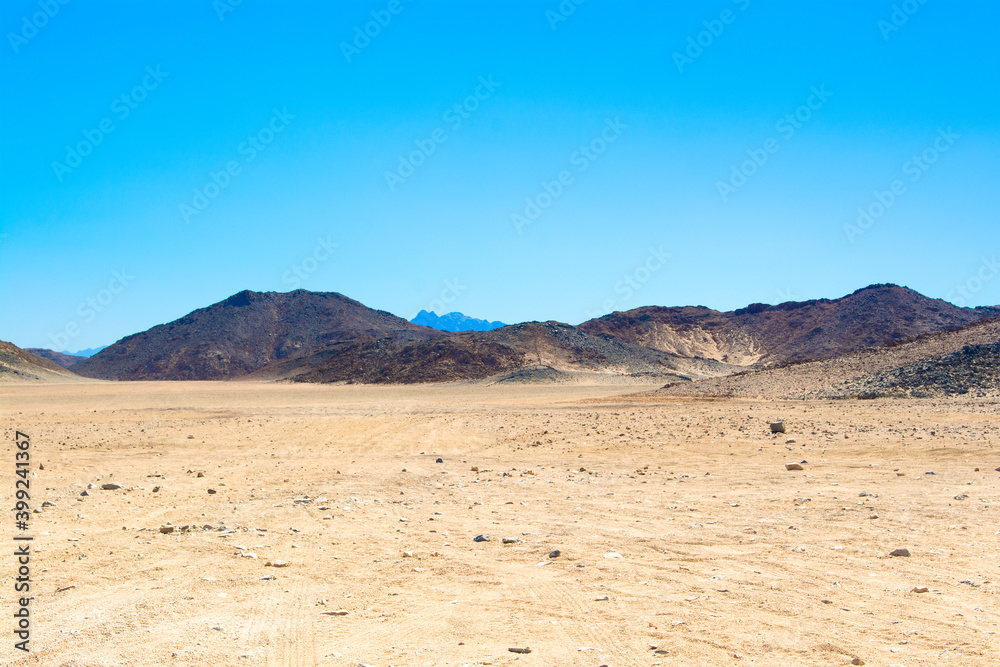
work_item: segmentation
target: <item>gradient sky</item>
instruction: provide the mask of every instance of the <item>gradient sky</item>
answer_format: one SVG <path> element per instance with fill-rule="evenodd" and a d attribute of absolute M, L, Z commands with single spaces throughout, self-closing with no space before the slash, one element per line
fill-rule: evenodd
<path fill-rule="evenodd" d="M 74 350 L 106 344 L 247 289 L 335 291 L 409 319 L 424 307 L 508 322 L 555 319 L 575 324 L 603 313 L 646 305 L 702 304 L 725 311 L 745 304 L 840 296 L 875 282 L 893 282 L 968 306 L 1000 304 L 997 194 L 1000 190 L 1000 45 L 996 2 L 925 0 L 808 3 L 786 0 L 520 2 L 512 1 L 275 2 L 222 0 L 6 2 L 0 8 L 0 115 L 0 337 L 21 346 Z M 414 169 L 390 185 L 385 176 L 417 150 Z M 526 198 L 543 205 L 530 224 L 515 225 L 514 214 L 525 216 Z M 858 227 L 859 207 L 877 214 Z"/>

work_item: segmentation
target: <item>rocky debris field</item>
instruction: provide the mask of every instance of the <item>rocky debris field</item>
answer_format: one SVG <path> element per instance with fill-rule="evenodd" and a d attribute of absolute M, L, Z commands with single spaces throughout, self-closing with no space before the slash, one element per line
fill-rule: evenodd
<path fill-rule="evenodd" d="M 970 395 L 977 397 L 1000 397 L 1000 342 L 983 345 L 967 345 L 961 351 L 914 363 L 895 369 L 849 381 L 826 390 L 809 394 L 809 398 L 841 397 L 858 398 L 901 397 L 916 397 L 921 398 Z"/>

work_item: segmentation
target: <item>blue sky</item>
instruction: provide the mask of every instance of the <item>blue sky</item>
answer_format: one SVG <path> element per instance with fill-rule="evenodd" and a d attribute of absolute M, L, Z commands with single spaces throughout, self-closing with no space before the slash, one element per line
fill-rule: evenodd
<path fill-rule="evenodd" d="M 156 1 L 142 2 L 6 1 L 0 9 L 0 118 L 0 338 L 22 345 L 75 350 L 105 344 L 248 289 L 336 291 L 409 319 L 424 307 L 510 322 L 551 319 L 575 323 L 606 312 L 642 306 L 700 304 L 724 310 L 748 304 L 840 296 L 874 282 L 893 282 L 968 306 L 1000 304 L 996 192 L 1000 192 L 1000 44 L 994 32 L 1000 10 L 994 2 L 948 1 L 810 3 L 751 0 L 688 2 L 441 2 L 402 0 L 371 2 Z"/>

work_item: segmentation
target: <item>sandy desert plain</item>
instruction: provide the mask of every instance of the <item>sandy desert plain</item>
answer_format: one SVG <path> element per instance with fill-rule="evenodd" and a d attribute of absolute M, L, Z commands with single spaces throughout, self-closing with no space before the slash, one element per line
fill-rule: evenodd
<path fill-rule="evenodd" d="M 14 502 L 14 429 L 32 437 L 32 504 L 55 503 L 32 515 L 34 542 L 31 654 L 14 650 L 13 619 L 6 611 L 2 664 L 59 666 L 162 665 L 581 665 L 1000 665 L 1000 528 L 998 403 L 993 399 L 826 401 L 763 401 L 677 398 L 649 393 L 655 386 L 454 384 L 382 387 L 224 382 L 75 382 L 0 385 L 8 462 L 1 483 L 9 507 Z M 0 602 L 4 610 L 14 609 L 13 516 L 9 517 Z M 788 433 L 772 435 L 767 422 L 784 418 Z"/>

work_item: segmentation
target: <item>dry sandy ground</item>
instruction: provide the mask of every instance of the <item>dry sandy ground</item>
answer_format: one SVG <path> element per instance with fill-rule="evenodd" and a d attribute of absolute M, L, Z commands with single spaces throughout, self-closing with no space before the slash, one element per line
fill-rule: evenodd
<path fill-rule="evenodd" d="M 56 502 L 32 518 L 35 550 L 32 655 L 13 650 L 13 540 L 0 556 L 2 624 L 0 662 L 9 665 L 525 665 L 847 665 L 856 657 L 871 665 L 997 665 L 1000 528 L 998 404 L 994 401 L 754 402 L 621 396 L 632 387 L 498 386 L 373 387 L 207 383 L 89 383 L 0 386 L 7 442 L 2 494 L 13 505 L 13 428 L 30 433 L 34 450 L 33 503 Z M 767 421 L 784 417 L 789 433 L 771 436 Z M 785 463 L 803 461 L 803 472 L 786 472 Z M 889 557 L 896 548 L 908 548 L 911 557 Z M 124 488 L 100 490 L 110 480 Z"/>

